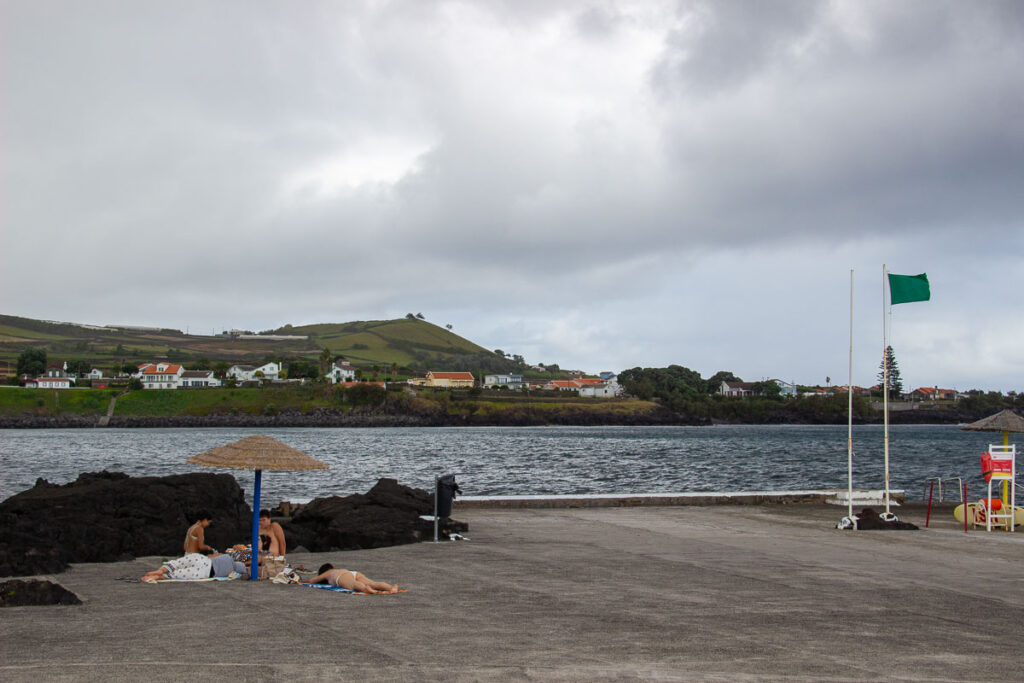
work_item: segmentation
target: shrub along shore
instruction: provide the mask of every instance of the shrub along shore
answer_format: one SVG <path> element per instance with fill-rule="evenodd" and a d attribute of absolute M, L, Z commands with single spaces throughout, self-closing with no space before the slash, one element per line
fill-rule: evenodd
<path fill-rule="evenodd" d="M 346 389 L 329 385 L 316 384 L 303 386 L 117 392 L 109 389 L 0 389 L 0 428 L 108 427 L 197 427 L 426 426 L 651 425 L 768 424 L 845 424 L 848 406 L 846 396 L 782 399 L 699 396 L 669 405 L 660 400 L 578 398 L 555 392 L 521 392 L 466 390 L 412 390 L 400 385 L 386 390 L 374 385 Z M 963 401 L 947 404 L 892 404 L 890 422 L 907 424 L 954 424 L 979 419 L 1000 409 L 982 401 Z M 882 422 L 881 404 L 857 397 L 854 402 L 854 420 L 857 425 Z"/>

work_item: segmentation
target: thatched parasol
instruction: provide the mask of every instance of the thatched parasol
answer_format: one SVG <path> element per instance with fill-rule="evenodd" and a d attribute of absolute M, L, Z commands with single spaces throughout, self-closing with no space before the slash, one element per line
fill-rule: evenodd
<path fill-rule="evenodd" d="M 311 457 L 296 449 L 268 436 L 256 435 L 243 438 L 230 444 L 217 447 L 189 458 L 190 463 L 213 467 L 222 467 L 238 469 L 250 469 L 255 471 L 254 498 L 252 528 L 252 558 L 258 558 L 259 538 L 258 528 L 259 524 L 261 470 L 290 471 L 322 469 L 329 469 L 328 465 Z M 252 581 L 258 579 L 258 562 L 254 561 L 250 564 Z"/>
<path fill-rule="evenodd" d="M 1009 409 L 1004 409 L 998 413 L 961 427 L 964 430 L 998 432 L 1002 432 L 1004 436 L 1004 445 L 1009 445 L 1009 432 L 1024 433 L 1024 419 L 1013 411 Z"/>

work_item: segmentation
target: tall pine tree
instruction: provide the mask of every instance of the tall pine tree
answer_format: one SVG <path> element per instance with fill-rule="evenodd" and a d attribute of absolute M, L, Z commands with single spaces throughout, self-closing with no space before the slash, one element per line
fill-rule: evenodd
<path fill-rule="evenodd" d="M 878 375 L 878 382 L 880 386 L 885 381 L 886 367 L 888 367 L 888 390 L 890 399 L 894 399 L 899 398 L 902 393 L 903 388 L 897 361 L 896 360 L 891 345 L 886 347 L 884 358 L 880 365 L 880 371 Z"/>

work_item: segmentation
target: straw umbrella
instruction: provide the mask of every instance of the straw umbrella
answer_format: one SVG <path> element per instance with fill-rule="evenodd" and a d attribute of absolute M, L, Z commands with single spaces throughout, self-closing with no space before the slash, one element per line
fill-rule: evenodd
<path fill-rule="evenodd" d="M 328 465 L 309 456 L 296 449 L 268 436 L 256 435 L 243 438 L 232 443 L 211 449 L 188 459 L 190 463 L 213 467 L 223 467 L 237 469 L 250 469 L 255 471 L 254 498 L 251 547 L 252 551 L 251 580 L 258 580 L 258 533 L 260 502 L 261 470 L 290 471 L 322 469 L 328 469 Z"/>
<path fill-rule="evenodd" d="M 1013 411 L 1008 409 L 1004 409 L 998 413 L 961 427 L 964 430 L 978 431 L 1003 432 L 1003 445 L 1009 445 L 1009 432 L 1024 433 L 1024 419 Z"/>

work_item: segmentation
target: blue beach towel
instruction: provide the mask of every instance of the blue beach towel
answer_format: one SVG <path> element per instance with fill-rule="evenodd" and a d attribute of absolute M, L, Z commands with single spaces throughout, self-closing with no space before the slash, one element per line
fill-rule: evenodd
<path fill-rule="evenodd" d="M 332 585 L 307 583 L 300 583 L 299 585 L 342 593 L 355 594 L 356 592 L 351 590 Z"/>

